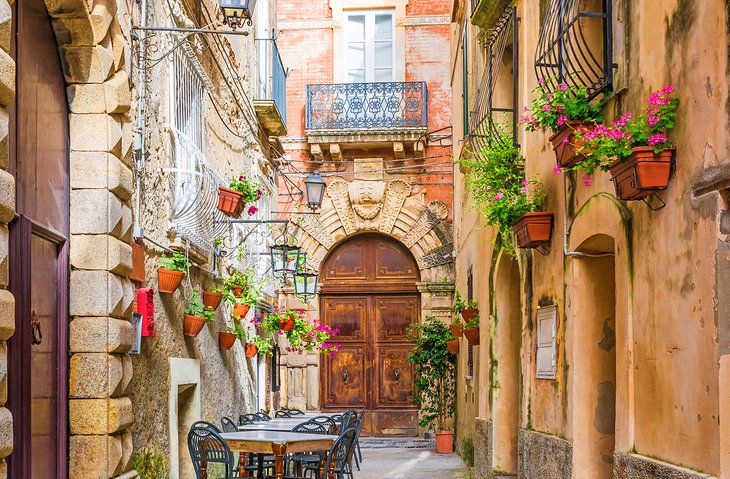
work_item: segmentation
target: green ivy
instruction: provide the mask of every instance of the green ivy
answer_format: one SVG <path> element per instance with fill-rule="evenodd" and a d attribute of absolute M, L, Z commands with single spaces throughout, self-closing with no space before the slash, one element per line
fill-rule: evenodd
<path fill-rule="evenodd" d="M 135 453 L 132 459 L 132 464 L 141 479 L 167 479 L 169 478 L 165 456 L 159 450 L 152 448 L 143 448 Z"/>

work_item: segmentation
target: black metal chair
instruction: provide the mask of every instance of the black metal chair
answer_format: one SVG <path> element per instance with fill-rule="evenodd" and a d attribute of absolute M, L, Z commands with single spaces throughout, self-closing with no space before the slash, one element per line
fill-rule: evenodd
<path fill-rule="evenodd" d="M 272 419 L 271 417 L 266 410 L 262 409 L 261 408 L 258 414 L 260 414 L 266 417 L 268 421 Z"/>
<path fill-rule="evenodd" d="M 206 427 L 213 430 L 218 433 L 222 432 L 221 431 L 215 424 L 205 421 L 201 420 L 195 422 L 191 425 L 191 429 L 197 427 Z"/>
<path fill-rule="evenodd" d="M 336 479 L 353 479 L 352 469 L 350 464 L 352 459 L 355 441 L 358 429 L 357 421 L 348 428 L 342 432 L 334 443 L 327 456 L 327 460 L 324 471 L 324 474 L 321 479 L 327 478 L 330 471 L 333 471 Z M 309 477 L 320 478 L 319 471 L 319 465 L 310 465 L 305 467 L 305 477 Z"/>
<path fill-rule="evenodd" d="M 223 432 L 239 432 L 238 427 L 234 421 L 227 417 L 222 417 L 221 420 L 221 424 Z"/>
<path fill-rule="evenodd" d="M 248 424 L 260 422 L 265 422 L 269 420 L 266 418 L 258 413 L 247 413 L 249 414 L 244 414 L 239 417 L 239 424 L 242 425 L 246 425 L 242 423 L 243 420 L 247 420 L 251 422 L 245 423 Z"/>
<path fill-rule="evenodd" d="M 268 414 L 259 412 L 260 413 L 252 413 L 255 418 L 255 422 L 266 422 L 271 420 L 271 418 Z"/>
<path fill-rule="evenodd" d="M 211 429 L 212 423 L 192 425 L 188 434 L 188 448 L 196 475 L 197 479 L 208 479 L 208 466 L 211 464 L 222 464 L 225 468 L 225 475 L 221 479 L 249 477 L 253 476 L 238 476 L 233 454 L 227 444 L 216 430 L 214 425 Z"/>
<path fill-rule="evenodd" d="M 239 418 L 238 424 L 241 426 L 245 425 L 249 425 L 254 423 L 254 420 L 250 418 L 246 417 L 248 415 L 240 415 Z"/>
<path fill-rule="evenodd" d="M 332 434 L 336 433 L 337 429 L 337 423 L 329 416 L 318 416 L 311 419 L 309 421 L 325 425 L 327 429 L 328 433 Z"/>
<path fill-rule="evenodd" d="M 287 409 L 288 413 L 292 416 L 302 416 L 306 414 L 302 411 L 298 409 Z"/>
<path fill-rule="evenodd" d="M 289 464 L 292 464 L 296 470 L 291 472 L 298 474 L 297 476 L 301 477 L 302 465 L 305 464 L 309 465 L 314 464 L 319 464 L 320 460 L 320 454 L 315 452 L 316 453 L 307 453 L 293 454 L 287 458 Z M 326 425 L 309 420 L 299 424 L 292 429 L 292 432 L 298 433 L 317 434 L 327 434 L 328 430 Z"/>
<path fill-rule="evenodd" d="M 361 434 L 364 419 L 364 415 L 365 409 L 360 412 L 359 418 L 358 416 L 359 423 L 357 436 L 355 442 L 356 453 L 355 457 L 355 461 L 358 472 L 360 469 L 360 464 L 363 460 L 362 452 L 361 451 L 359 439 Z"/>

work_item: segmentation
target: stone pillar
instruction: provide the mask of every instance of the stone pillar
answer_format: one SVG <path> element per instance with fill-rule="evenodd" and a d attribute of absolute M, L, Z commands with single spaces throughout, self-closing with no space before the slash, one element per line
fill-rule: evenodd
<path fill-rule="evenodd" d="M 9 237 L 7 225 L 15 215 L 15 179 L 7 172 L 9 155 L 8 148 L 9 120 L 7 108 L 13 102 L 15 87 L 15 65 L 10 55 L 10 39 L 12 14 L 10 6 L 6 0 L 0 0 L 0 479 L 8 477 L 5 459 L 13 450 L 13 418 L 9 410 L 5 407 L 7 399 L 7 340 L 13 335 L 15 322 L 15 301 L 13 295 L 7 290 L 9 279 L 8 266 Z"/>
<path fill-rule="evenodd" d="M 446 324 L 451 324 L 453 294 L 455 289 L 454 282 L 422 282 L 417 284 L 419 292 L 421 293 L 421 303 L 422 317 L 433 316 L 439 319 Z"/>
<path fill-rule="evenodd" d="M 131 358 L 126 354 L 131 344 L 132 333 L 129 318 L 133 296 L 132 284 L 127 278 L 131 270 L 131 236 L 132 212 L 129 205 L 132 196 L 130 92 L 128 75 L 124 68 L 130 64 L 126 54 L 128 42 L 117 19 L 117 5 L 115 0 L 45 0 L 53 21 L 66 80 L 70 114 L 70 261 L 72 269 L 70 280 L 70 334 L 69 419 L 69 478 L 104 479 L 125 473 L 131 468 L 132 436 L 127 429 L 133 422 L 132 402 L 125 394 L 132 375 Z"/>

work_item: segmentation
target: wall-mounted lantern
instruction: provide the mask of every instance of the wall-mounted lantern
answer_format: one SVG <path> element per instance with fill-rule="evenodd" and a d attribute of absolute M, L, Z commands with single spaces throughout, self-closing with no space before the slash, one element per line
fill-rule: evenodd
<path fill-rule="evenodd" d="M 320 171 L 314 171 L 307 179 L 304 183 L 305 185 L 308 207 L 313 211 L 320 209 L 322 203 L 326 185 L 319 172 Z"/>
<path fill-rule="evenodd" d="M 250 27 L 253 23 L 253 14 L 256 2 L 256 0 L 218 0 L 219 6 L 224 16 L 224 23 L 234 30 L 243 27 L 246 22 Z"/>
<path fill-rule="evenodd" d="M 304 303 L 308 303 L 310 299 L 316 296 L 318 284 L 318 274 L 305 269 L 301 269 L 294 274 L 294 283 L 295 295 L 299 297 Z"/>
<path fill-rule="evenodd" d="M 272 271 L 276 274 L 293 274 L 298 270 L 300 262 L 301 247 L 283 243 L 270 246 L 270 254 L 272 262 Z"/>

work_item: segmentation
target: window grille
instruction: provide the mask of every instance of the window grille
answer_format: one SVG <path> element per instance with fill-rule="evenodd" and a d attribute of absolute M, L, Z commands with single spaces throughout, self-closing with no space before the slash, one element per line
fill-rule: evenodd
<path fill-rule="evenodd" d="M 480 82 L 474 107 L 470 114 L 469 136 L 472 154 L 480 156 L 482 150 L 496 141 L 501 141 L 502 135 L 498 135 L 500 126 L 506 124 L 511 126 L 512 143 L 517 144 L 517 129 L 518 59 L 518 40 L 516 24 L 516 9 L 512 7 L 505 11 L 487 37 L 486 46 L 486 62 Z M 496 87 L 512 89 L 508 95 L 497 94 Z"/>
<path fill-rule="evenodd" d="M 467 272 L 467 302 L 471 302 L 473 299 L 474 290 L 473 289 L 473 266 L 470 265 Z M 467 374 L 467 376 L 473 378 L 474 374 L 474 352 L 473 347 L 469 342 L 468 347 Z"/>
<path fill-rule="evenodd" d="M 535 58 L 535 70 L 538 78 L 547 78 L 556 77 L 560 81 L 575 86 L 586 86 L 591 99 L 612 86 L 614 64 L 612 58 L 612 0 L 551 0 L 541 27 Z"/>

